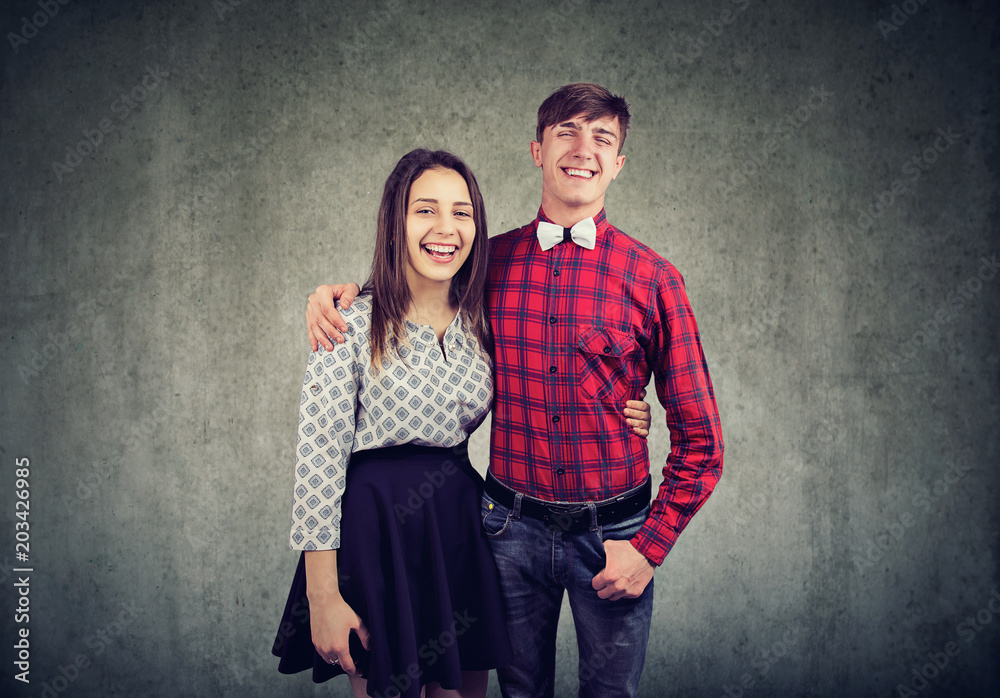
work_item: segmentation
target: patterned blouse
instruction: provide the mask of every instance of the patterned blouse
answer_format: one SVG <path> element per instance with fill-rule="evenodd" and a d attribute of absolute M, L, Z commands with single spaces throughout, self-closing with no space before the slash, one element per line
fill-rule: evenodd
<path fill-rule="evenodd" d="M 460 312 L 446 330 L 442 348 L 431 326 L 405 322 L 409 346 L 401 346 L 398 354 L 385 358 L 377 378 L 372 368 L 370 343 L 371 297 L 359 297 L 341 314 L 348 326 L 345 343 L 336 345 L 331 353 L 321 348 L 309 356 L 301 393 L 290 540 L 292 550 L 326 550 L 340 548 L 341 498 L 345 488 L 347 467 L 353 452 L 403 444 L 450 447 L 461 443 L 482 423 L 491 405 L 493 389 L 491 363 L 472 332 L 466 331 Z"/>

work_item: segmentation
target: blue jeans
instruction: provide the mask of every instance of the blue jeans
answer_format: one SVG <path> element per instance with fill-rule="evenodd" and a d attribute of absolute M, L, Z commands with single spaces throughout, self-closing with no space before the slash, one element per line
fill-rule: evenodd
<path fill-rule="evenodd" d="M 589 531 L 569 533 L 519 513 L 522 495 L 517 494 L 512 508 L 507 508 L 485 494 L 481 509 L 483 525 L 498 566 L 511 643 L 515 653 L 514 662 L 496 671 L 504 698 L 551 698 L 554 694 L 556 633 L 564 588 L 568 593 L 576 630 L 580 659 L 578 673 L 580 698 L 634 698 L 643 668 L 651 618 L 653 595 L 652 579 L 640 598 L 611 601 L 599 598 L 591 583 L 594 576 L 605 567 L 604 540 L 630 540 L 647 519 L 649 509 L 616 524 L 599 527 L 596 522 L 596 510 L 591 503 L 591 526 Z"/>

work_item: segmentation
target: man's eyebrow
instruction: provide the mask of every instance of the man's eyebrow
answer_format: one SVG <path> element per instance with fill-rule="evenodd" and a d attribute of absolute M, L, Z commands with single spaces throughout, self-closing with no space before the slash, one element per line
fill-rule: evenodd
<path fill-rule="evenodd" d="M 582 130 L 581 126 L 578 122 L 572 121 L 567 121 L 553 127 L 556 128 L 571 128 L 577 130 Z M 611 130 L 602 127 L 594 128 L 594 132 L 598 134 L 611 136 L 616 139 L 619 137 L 618 134 Z"/>

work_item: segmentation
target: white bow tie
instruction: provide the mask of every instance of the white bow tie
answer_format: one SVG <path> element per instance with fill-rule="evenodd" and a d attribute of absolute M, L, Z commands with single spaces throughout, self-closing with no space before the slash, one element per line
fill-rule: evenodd
<path fill-rule="evenodd" d="M 542 250 L 546 251 L 565 240 L 570 239 L 577 244 L 587 249 L 594 249 L 596 242 L 596 227 L 593 218 L 587 218 L 578 222 L 571 228 L 564 228 L 556 224 L 539 220 L 537 224 L 537 237 Z"/>

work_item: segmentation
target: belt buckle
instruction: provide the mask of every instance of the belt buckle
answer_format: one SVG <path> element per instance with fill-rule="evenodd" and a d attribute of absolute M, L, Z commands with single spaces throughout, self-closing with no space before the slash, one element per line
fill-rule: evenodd
<path fill-rule="evenodd" d="M 547 512 L 545 519 L 545 523 L 554 530 L 569 531 L 580 521 L 580 516 L 588 512 L 587 507 L 575 505 L 563 505 L 548 504 L 544 505 Z"/>

